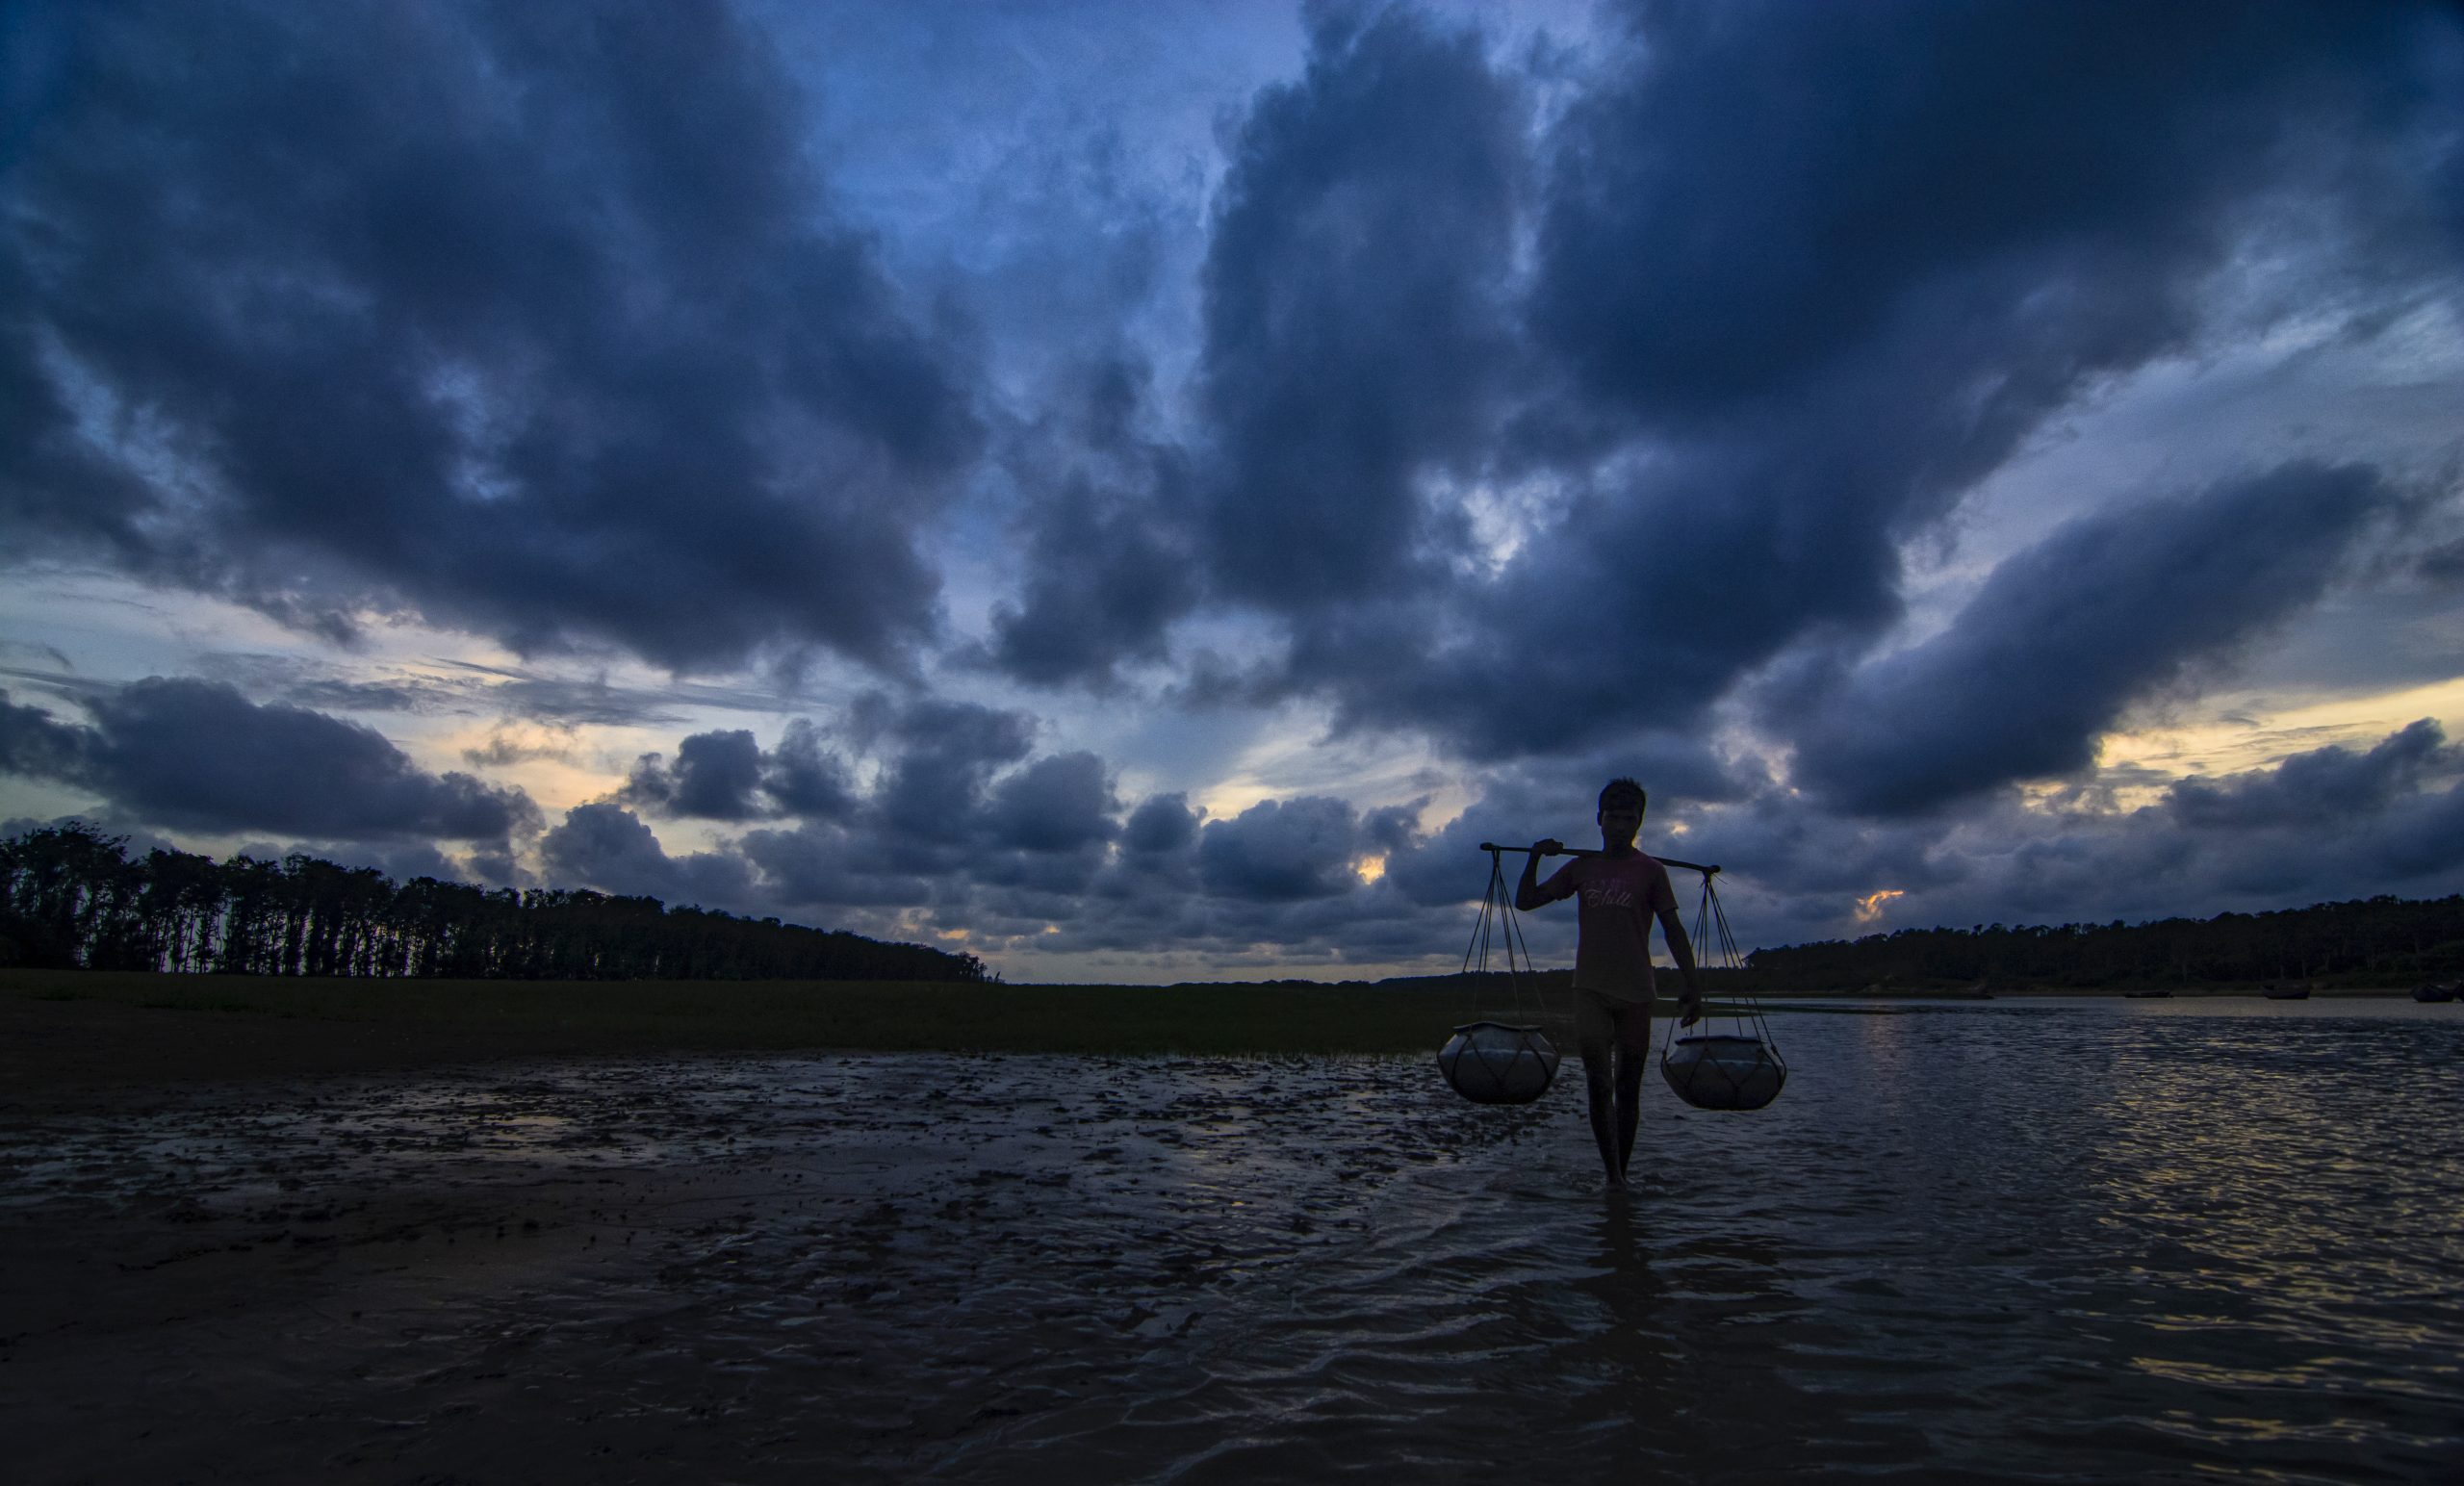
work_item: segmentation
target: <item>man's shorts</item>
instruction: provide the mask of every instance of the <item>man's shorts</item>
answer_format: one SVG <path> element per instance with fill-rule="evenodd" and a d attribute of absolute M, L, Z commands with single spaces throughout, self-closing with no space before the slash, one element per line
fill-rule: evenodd
<path fill-rule="evenodd" d="M 1633 1047 L 1648 1049 L 1650 1004 L 1649 996 L 1629 996 L 1578 986 L 1574 991 L 1578 1046 L 1612 1046 L 1618 1044 L 1621 1013 L 1641 1012 Z"/>

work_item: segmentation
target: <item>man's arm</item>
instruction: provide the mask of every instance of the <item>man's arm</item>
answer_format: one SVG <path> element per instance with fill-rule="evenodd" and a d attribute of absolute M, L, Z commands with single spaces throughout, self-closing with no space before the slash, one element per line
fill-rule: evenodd
<path fill-rule="evenodd" d="M 1690 1026 L 1700 1019 L 1702 999 L 1696 977 L 1696 965 L 1692 949 L 1671 891 L 1656 910 L 1670 953 L 1683 979 L 1685 989 L 1680 1001 L 1681 1026 Z"/>
<path fill-rule="evenodd" d="M 1554 900 L 1537 881 L 1537 869 L 1542 857 L 1557 854 L 1563 846 L 1556 838 L 1543 838 L 1530 848 L 1515 897 L 1515 907 L 1518 911 L 1530 911 Z"/>

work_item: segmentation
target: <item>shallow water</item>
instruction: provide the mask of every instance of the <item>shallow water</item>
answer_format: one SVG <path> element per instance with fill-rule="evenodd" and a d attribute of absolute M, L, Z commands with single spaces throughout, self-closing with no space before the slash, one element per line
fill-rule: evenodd
<path fill-rule="evenodd" d="M 1527 1111 L 1456 1100 L 1426 1060 L 1222 1061 L 915 1056 L 598 1061 L 242 1089 L 0 1131 L 0 1434 L 35 1440 L 35 1478 L 541 1479 L 1310 1480 L 1354 1478 L 1900 1479 L 2414 1481 L 2464 1479 L 2463 1009 L 2394 1002 L 2100 1001 L 1945 1004 L 1773 1018 L 1793 1073 L 1779 1103 L 1754 1115 L 1702 1114 L 1650 1084 L 1632 1197 L 1602 1192 L 1574 1076 Z"/>

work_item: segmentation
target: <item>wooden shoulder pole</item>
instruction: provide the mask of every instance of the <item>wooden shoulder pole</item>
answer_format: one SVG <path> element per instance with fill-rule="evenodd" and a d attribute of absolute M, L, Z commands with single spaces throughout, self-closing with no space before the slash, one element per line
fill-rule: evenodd
<path fill-rule="evenodd" d="M 1722 869 L 1718 864 L 1707 865 L 1663 857 L 1656 857 L 1666 867 L 1697 871 L 1708 877 L 1718 874 Z M 1582 858 L 1604 856 L 1600 849 L 1573 847 L 1562 847 L 1556 852 L 1543 855 L 1560 855 Z M 1482 842 L 1477 849 L 1494 855 L 1505 852 L 1521 852 L 1528 855 L 1531 849 L 1527 846 L 1520 847 Z"/>

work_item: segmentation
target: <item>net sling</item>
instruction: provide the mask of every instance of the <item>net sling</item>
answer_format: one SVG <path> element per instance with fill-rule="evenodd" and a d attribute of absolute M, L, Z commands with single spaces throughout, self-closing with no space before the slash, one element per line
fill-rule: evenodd
<path fill-rule="evenodd" d="M 1671 1018 L 1663 1039 L 1660 1067 L 1664 1081 L 1679 1097 L 1698 1109 L 1747 1112 L 1766 1107 L 1778 1097 L 1788 1072 L 1757 999 L 1741 990 L 1724 1009 L 1706 1005 L 1695 1029 L 1680 1037 L 1676 1018 Z M 1746 968 L 1714 885 L 1719 866 L 1703 867 L 1703 891 L 1691 934 L 1697 966 L 1740 971 Z M 1706 960 L 1707 928 L 1714 937 L 1716 960 Z M 1690 866 L 1694 864 L 1669 861 L 1666 865 Z"/>
<path fill-rule="evenodd" d="M 1440 1069 L 1454 1091 L 1475 1102 L 1486 1104 L 1527 1104 L 1539 1098 L 1553 1083 L 1561 1059 L 1540 1023 L 1547 1011 L 1540 1001 L 1536 971 L 1524 939 L 1502 866 L 1503 848 L 1483 844 L 1492 863 L 1487 886 L 1460 973 L 1483 977 L 1473 984 L 1476 1002 L 1486 983 L 1493 948 L 1502 947 L 1509 998 L 1525 1020 L 1476 1019 L 1456 1026 L 1437 1056 Z"/>

